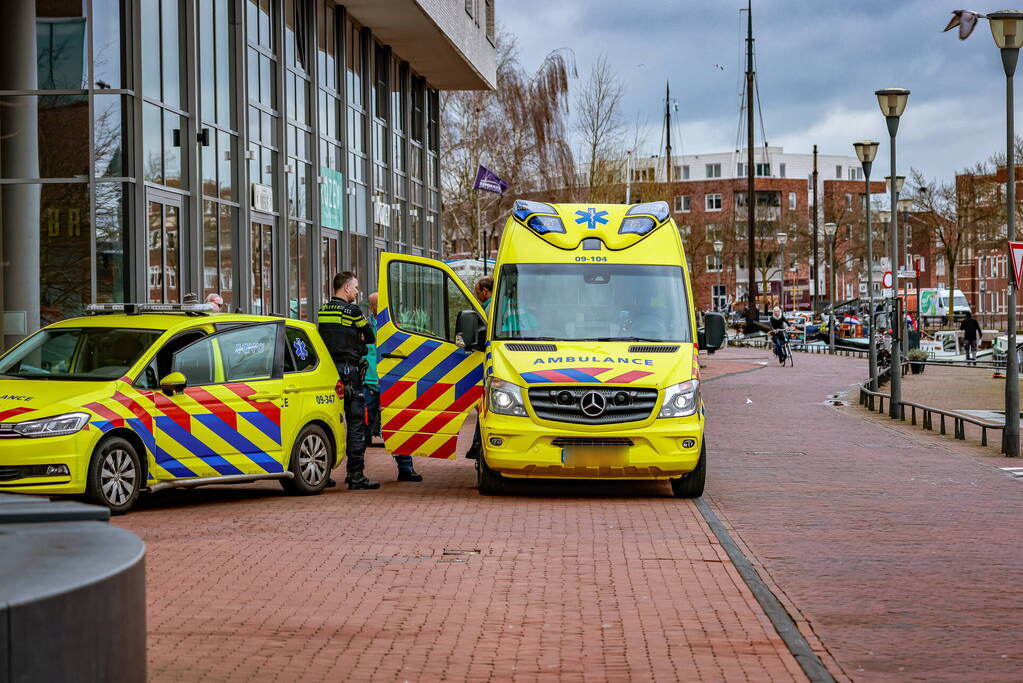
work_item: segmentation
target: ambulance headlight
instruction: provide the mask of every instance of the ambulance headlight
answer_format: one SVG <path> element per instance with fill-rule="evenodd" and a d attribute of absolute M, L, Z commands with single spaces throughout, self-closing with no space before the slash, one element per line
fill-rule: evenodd
<path fill-rule="evenodd" d="M 694 415 L 700 403 L 699 380 L 692 380 L 668 387 L 665 391 L 664 398 L 658 418 L 668 418 L 684 417 Z"/>
<path fill-rule="evenodd" d="M 13 431 L 18 435 L 31 438 L 70 435 L 78 432 L 88 423 L 90 415 L 86 413 L 70 413 L 58 416 L 18 423 L 13 426 Z"/>
<path fill-rule="evenodd" d="M 487 386 L 489 407 L 494 413 L 504 415 L 523 416 L 527 415 L 522 398 L 522 390 L 519 386 L 507 381 L 491 377 Z"/>

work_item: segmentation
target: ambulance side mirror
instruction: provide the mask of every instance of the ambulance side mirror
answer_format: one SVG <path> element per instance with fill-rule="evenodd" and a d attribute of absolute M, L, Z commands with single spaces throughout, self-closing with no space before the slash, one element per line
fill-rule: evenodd
<path fill-rule="evenodd" d="M 180 372 L 172 372 L 163 378 L 160 382 L 161 390 L 168 396 L 173 396 L 174 394 L 183 392 L 186 387 L 187 383 L 186 377 Z"/>
<path fill-rule="evenodd" d="M 458 313 L 456 321 L 456 332 L 455 341 L 456 345 L 469 351 L 482 351 L 485 345 L 486 333 L 486 324 L 475 310 L 464 310 Z"/>
<path fill-rule="evenodd" d="M 706 312 L 704 315 L 704 339 L 702 348 L 709 352 L 713 352 L 721 348 L 725 344 L 726 330 L 726 323 L 723 315 L 717 312 Z"/>

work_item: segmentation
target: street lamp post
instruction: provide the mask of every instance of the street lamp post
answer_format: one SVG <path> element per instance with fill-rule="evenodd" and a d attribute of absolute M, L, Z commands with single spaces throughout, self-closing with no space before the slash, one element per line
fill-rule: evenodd
<path fill-rule="evenodd" d="M 1015 151 L 1014 146 L 1013 77 L 1018 61 L 1019 50 L 1023 45 L 1023 10 L 1004 10 L 988 14 L 991 31 L 996 44 L 1000 49 L 1006 81 L 1006 134 L 1007 166 L 1006 189 L 1007 215 L 1007 240 L 1015 240 Z M 1007 457 L 1019 457 L 1019 378 L 1018 357 L 1016 349 L 1016 306 L 1017 294 L 1014 283 L 1010 280 L 1007 293 L 1008 317 L 1005 393 L 1005 427 L 1003 431 L 1002 451 Z M 950 302 L 954 302 L 954 292 L 949 293 Z"/>
<path fill-rule="evenodd" d="M 785 246 L 788 239 L 788 234 L 784 232 L 777 233 L 776 238 L 781 248 L 781 306 L 783 313 L 787 310 L 786 305 L 785 274 L 786 265 L 785 256 Z"/>
<path fill-rule="evenodd" d="M 723 263 L 721 259 L 721 255 L 723 250 L 724 244 L 720 239 L 713 242 L 713 248 L 716 255 L 717 264 L 717 291 L 720 291 L 721 281 L 721 275 L 723 268 Z M 715 306 L 715 310 L 720 310 L 720 308 L 717 301 L 714 301 Z"/>
<path fill-rule="evenodd" d="M 835 329 L 837 320 L 835 315 L 834 306 L 834 289 L 835 285 L 833 253 L 834 249 L 834 240 L 837 230 L 837 224 L 833 222 L 824 223 L 823 230 L 828 240 L 829 256 L 829 267 L 828 288 L 829 310 L 830 319 L 828 324 L 829 334 L 829 352 L 834 355 L 835 349 Z"/>
<path fill-rule="evenodd" d="M 863 169 L 865 178 L 865 202 L 867 245 L 867 254 L 868 310 L 869 350 L 868 354 L 869 380 L 871 389 L 876 391 L 877 363 L 877 354 L 875 328 L 876 323 L 875 318 L 873 280 L 873 255 L 870 196 L 870 172 L 880 143 L 872 141 L 862 141 L 853 144 Z"/>
<path fill-rule="evenodd" d="M 893 270 L 897 270 L 899 251 L 898 247 L 897 204 L 899 179 L 897 175 L 896 150 L 896 137 L 901 116 L 907 104 L 910 91 L 902 88 L 888 88 L 875 91 L 881 111 L 885 117 L 890 137 L 890 174 L 895 177 L 895 182 L 889 182 L 891 217 L 890 230 L 890 256 Z M 901 398 L 902 362 L 900 345 L 892 343 L 891 355 L 889 416 L 894 419 L 901 418 L 902 412 Z M 898 305 L 898 285 L 896 276 L 893 286 L 893 295 L 891 309 L 893 314 L 897 313 Z M 895 314 L 896 319 L 892 325 L 893 333 L 902 336 L 903 321 Z"/>

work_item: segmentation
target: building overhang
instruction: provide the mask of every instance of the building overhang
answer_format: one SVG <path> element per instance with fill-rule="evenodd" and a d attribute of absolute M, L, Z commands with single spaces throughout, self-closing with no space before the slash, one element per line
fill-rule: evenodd
<path fill-rule="evenodd" d="M 448 0 L 346 0 L 344 4 L 352 18 L 370 29 L 379 41 L 391 47 L 397 56 L 409 62 L 413 70 L 425 77 L 430 85 L 440 90 L 493 90 L 496 86 L 496 50 L 486 37 L 485 32 L 462 8 L 460 3 L 452 3 Z"/>

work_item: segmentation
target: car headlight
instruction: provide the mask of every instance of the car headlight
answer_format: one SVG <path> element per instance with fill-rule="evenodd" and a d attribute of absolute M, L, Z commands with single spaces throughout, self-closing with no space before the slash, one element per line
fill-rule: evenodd
<path fill-rule="evenodd" d="M 13 424 L 13 431 L 20 436 L 35 438 L 40 437 L 61 436 L 73 434 L 81 430 L 90 419 L 90 415 L 86 413 L 71 413 L 63 415 Z"/>
<path fill-rule="evenodd" d="M 665 389 L 664 399 L 658 417 L 663 418 L 685 417 L 695 414 L 700 402 L 699 381 L 695 379 L 671 386 Z"/>
<path fill-rule="evenodd" d="M 488 381 L 487 389 L 488 393 L 488 403 L 490 410 L 497 414 L 519 416 L 527 416 L 522 397 L 522 390 L 519 386 L 507 381 L 491 377 Z"/>

